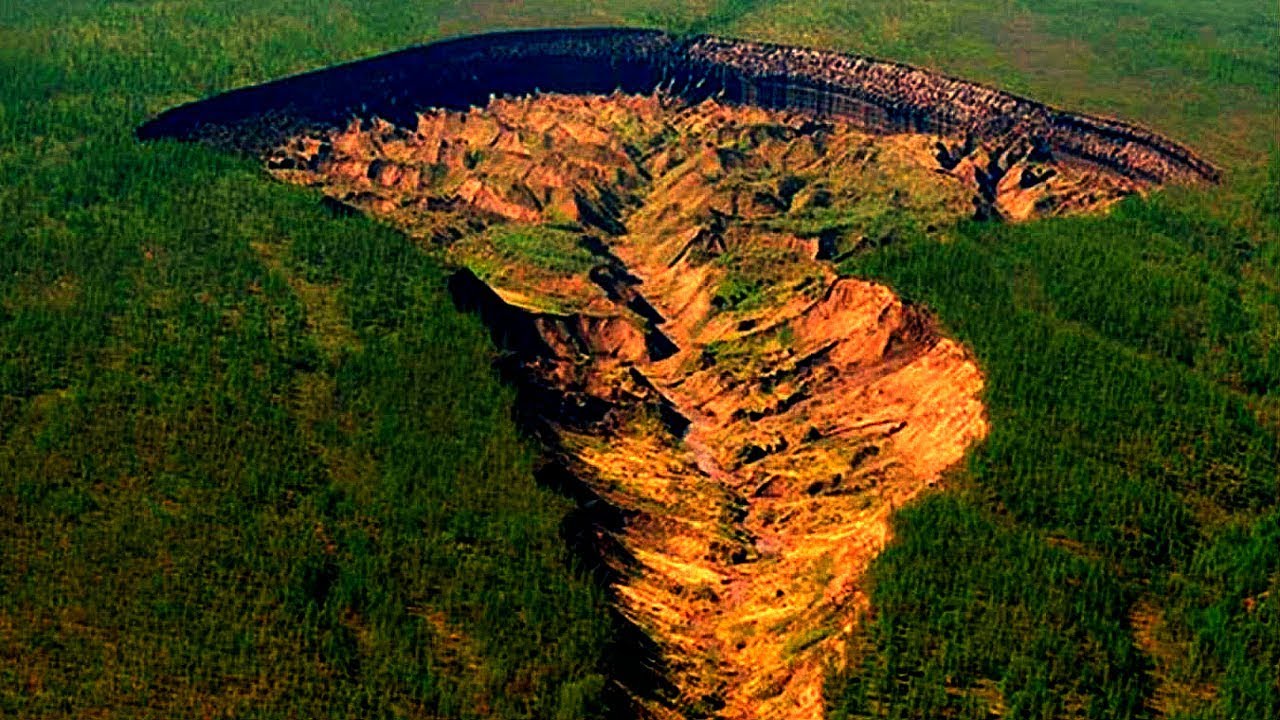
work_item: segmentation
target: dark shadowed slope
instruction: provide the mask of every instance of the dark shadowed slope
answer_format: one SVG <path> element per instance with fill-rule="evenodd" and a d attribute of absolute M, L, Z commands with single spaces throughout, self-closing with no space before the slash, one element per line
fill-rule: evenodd
<path fill-rule="evenodd" d="M 506 32 L 444 41 L 239 90 L 168 111 L 140 128 L 138 136 L 217 139 L 257 148 L 277 143 L 295 124 L 341 123 L 353 116 L 376 116 L 411 125 L 413 112 L 424 107 L 461 108 L 484 104 L 491 95 L 518 95 L 540 90 L 566 93 L 649 92 L 660 86 L 693 102 L 710 96 L 745 104 L 804 111 L 848 119 L 877 132 L 916 132 L 985 139 L 1017 134 L 1055 153 L 1104 166 L 1141 181 L 1217 182 L 1218 170 L 1186 148 L 1132 124 L 1058 110 L 1028 99 L 919 68 L 853 55 L 704 36 L 685 39 L 650 30 L 600 28 Z"/>

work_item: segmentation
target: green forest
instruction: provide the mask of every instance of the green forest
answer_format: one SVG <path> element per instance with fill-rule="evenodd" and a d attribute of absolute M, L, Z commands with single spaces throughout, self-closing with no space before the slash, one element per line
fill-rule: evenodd
<path fill-rule="evenodd" d="M 1280 7 L 1263 0 L 958 0 L 721 0 L 472 2 L 360 0 L 0 0 L 0 716 L 23 718 L 592 718 L 626 714 L 609 679 L 627 659 L 602 590 L 562 537 L 574 503 L 537 482 L 538 448 L 514 424 L 514 392 L 492 368 L 497 353 L 480 322 L 448 301 L 442 258 L 374 220 L 333 214 L 313 191 L 272 182 L 254 161 L 176 142 L 137 143 L 132 129 L 161 110 L 236 87 L 448 36 L 508 27 L 620 24 L 722 34 L 859 52 L 920 64 L 1078 110 L 1122 116 L 1194 146 L 1225 169 L 1223 186 L 1126 199 L 1106 216 L 960 225 L 942 239 L 915 236 L 845 259 L 841 272 L 884 282 L 934 311 L 945 330 L 971 348 L 986 374 L 991 434 L 938 489 L 897 512 L 893 541 L 870 570 L 871 611 L 825 692 L 830 718 L 1280 718 Z"/>

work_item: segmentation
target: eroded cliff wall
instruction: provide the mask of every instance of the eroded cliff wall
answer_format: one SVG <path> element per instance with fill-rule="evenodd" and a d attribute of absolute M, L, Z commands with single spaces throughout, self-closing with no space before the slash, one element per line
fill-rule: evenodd
<path fill-rule="evenodd" d="M 856 55 L 703 36 L 681 39 L 657 31 L 608 28 L 503 32 L 444 41 L 234 91 L 165 112 L 139 129 L 139 137 L 198 139 L 255 150 L 274 146 L 301 124 L 340 124 L 354 117 L 377 116 L 412 125 L 414 110 L 429 107 L 460 109 L 485 103 L 491 95 L 520 95 L 538 91 L 566 93 L 650 92 L 659 88 L 693 101 L 715 96 L 736 103 L 794 110 L 846 119 L 874 132 L 919 132 L 984 140 L 1016 138 L 1066 159 L 1097 164 L 1134 179 L 1149 182 L 1217 182 L 1219 170 L 1187 148 L 1147 130 L 1119 121 L 1068 112 L 1002 91 L 919 68 Z"/>

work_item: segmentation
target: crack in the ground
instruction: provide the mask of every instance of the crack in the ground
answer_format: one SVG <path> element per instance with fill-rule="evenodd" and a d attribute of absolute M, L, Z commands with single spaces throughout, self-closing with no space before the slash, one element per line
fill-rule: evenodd
<path fill-rule="evenodd" d="M 663 98 L 620 96 L 595 98 L 544 97 L 497 101 L 484 111 L 425 115 L 416 131 L 379 123 L 299 138 L 279 153 L 277 176 L 319 185 L 340 201 L 397 221 L 411 233 L 440 243 L 461 269 L 450 283 L 460 305 L 477 311 L 507 352 L 522 404 L 556 461 L 548 477 L 576 497 L 582 512 L 565 534 L 612 588 L 623 627 L 642 630 L 648 675 L 619 678 L 643 715 L 656 717 L 815 718 L 822 716 L 821 684 L 864 604 L 858 579 L 887 536 L 890 510 L 926 488 L 986 431 L 979 370 L 960 346 L 940 336 L 927 312 L 899 301 L 887 287 L 837 276 L 822 254 L 821 233 L 804 234 L 815 218 L 864 214 L 869 202 L 945 221 L 966 216 L 970 187 L 962 176 L 937 174 L 928 137 L 874 139 L 848 127 L 707 103 L 693 108 Z M 884 186 L 897 180 L 914 190 L 913 200 Z"/>

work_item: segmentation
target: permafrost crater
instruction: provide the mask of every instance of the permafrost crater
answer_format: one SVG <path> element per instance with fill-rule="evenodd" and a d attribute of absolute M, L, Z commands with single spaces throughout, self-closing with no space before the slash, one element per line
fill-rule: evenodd
<path fill-rule="evenodd" d="M 969 218 L 1016 220 L 1097 209 L 1163 182 L 1215 182 L 1218 171 L 1185 148 L 1132 125 L 1076 114 L 916 68 L 862 57 L 705 37 L 678 39 L 650 30 L 556 30 L 497 34 L 444 42 L 234 92 L 170 111 L 140 129 L 139 136 L 195 139 L 259 153 L 276 178 L 321 188 L 330 203 L 384 218 L 440 250 L 459 269 L 450 283 L 456 302 L 479 313 L 503 348 L 530 425 L 548 447 L 548 472 L 570 487 L 585 509 L 572 541 L 597 558 L 623 618 L 644 634 L 645 658 L 618 657 L 617 680 L 645 717 L 817 718 L 822 716 L 822 682 L 865 604 L 859 578 L 887 539 L 890 512 L 932 484 L 986 433 L 981 372 L 962 346 L 942 336 L 927 311 L 898 299 L 887 287 L 837 275 L 835 264 L 851 254 Z M 662 682 L 649 683 L 621 666 L 651 661 Z"/>

